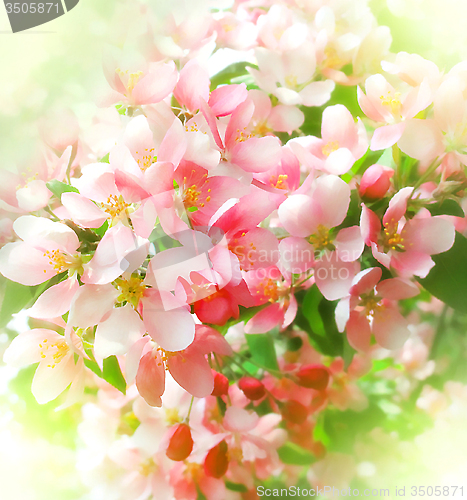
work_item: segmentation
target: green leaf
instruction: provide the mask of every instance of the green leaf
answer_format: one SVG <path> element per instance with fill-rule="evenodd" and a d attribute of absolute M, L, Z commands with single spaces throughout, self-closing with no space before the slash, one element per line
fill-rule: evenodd
<path fill-rule="evenodd" d="M 17 313 L 31 304 L 34 298 L 37 286 L 30 287 L 8 280 L 4 280 L 4 293 L 0 311 L 0 327 L 3 327 L 11 320 L 12 314 Z"/>
<path fill-rule="evenodd" d="M 316 285 L 313 285 L 305 294 L 301 293 L 295 295 L 299 304 L 295 324 L 305 331 L 306 331 L 313 346 L 320 352 L 327 355 L 336 356 L 343 356 L 343 335 L 338 330 L 335 321 L 334 313 L 337 301 L 333 302 L 327 301 L 322 295 Z"/>
<path fill-rule="evenodd" d="M 238 62 L 230 65 L 225 68 L 211 78 L 211 90 L 213 90 L 219 86 L 223 84 L 230 84 L 233 79 L 241 76 L 248 75 L 247 67 L 252 67 L 258 69 L 256 65 L 246 62 Z"/>
<path fill-rule="evenodd" d="M 316 457 L 309 451 L 292 442 L 288 442 L 277 450 L 280 459 L 284 464 L 297 465 L 310 465 L 316 461 Z"/>
<path fill-rule="evenodd" d="M 460 217 L 464 217 L 464 212 L 460 206 L 455 200 L 451 199 L 448 199 L 435 203 L 427 205 L 426 207 L 430 212 L 432 216 L 441 215 L 450 215 Z"/>
<path fill-rule="evenodd" d="M 59 181 L 55 179 L 52 180 L 46 183 L 47 188 L 59 199 L 61 200 L 61 195 L 66 192 L 74 192 L 79 193 L 78 189 L 65 183 Z"/>
<path fill-rule="evenodd" d="M 111 356 L 103 360 L 103 376 L 104 380 L 105 380 L 124 394 L 126 394 L 126 382 L 123 376 L 116 356 Z"/>
<path fill-rule="evenodd" d="M 322 443 L 326 447 L 328 447 L 330 443 L 330 439 L 328 435 L 325 430 L 324 425 L 325 413 L 319 413 L 318 419 L 315 426 L 313 430 L 313 437 L 314 441 L 318 441 Z"/>
<path fill-rule="evenodd" d="M 98 236 L 103 237 L 107 230 L 109 226 L 107 219 L 102 225 L 98 228 L 93 229 L 94 233 L 96 233 Z"/>
<path fill-rule="evenodd" d="M 266 368 L 270 368 L 277 371 L 279 369 L 273 340 L 270 334 L 266 333 L 267 334 L 247 334 L 245 335 L 251 354 L 253 361 Z"/>
<path fill-rule="evenodd" d="M 226 481 L 225 484 L 227 489 L 232 490 L 230 491 L 244 492 L 248 492 L 248 488 L 244 485 L 240 483 L 235 483 L 230 481 Z"/>
<path fill-rule="evenodd" d="M 102 371 L 101 371 L 97 362 L 89 359 L 84 359 L 84 362 L 85 366 L 95 373 L 95 374 L 101 378 L 103 378 L 103 376 Z"/>
<path fill-rule="evenodd" d="M 107 153 L 106 155 L 99 160 L 99 162 L 108 163 L 109 163 L 109 159 L 110 153 Z"/>
<path fill-rule="evenodd" d="M 467 239 L 457 231 L 454 244 L 451 249 L 443 253 L 431 256 L 435 264 L 426 278 L 418 280 L 430 293 L 451 307 L 463 312 L 467 311 Z"/>

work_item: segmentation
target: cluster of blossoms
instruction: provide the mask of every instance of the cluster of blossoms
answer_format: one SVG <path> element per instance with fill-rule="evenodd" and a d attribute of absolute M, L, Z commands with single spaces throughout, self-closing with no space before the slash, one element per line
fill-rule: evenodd
<path fill-rule="evenodd" d="M 61 127 L 43 126 L 44 154 L 36 165 L 1 173 L 0 273 L 9 280 L 36 289 L 36 299 L 27 311 L 32 328 L 14 338 L 3 359 L 17 367 L 39 362 L 31 387 L 39 404 L 53 400 L 70 386 L 62 407 L 83 402 L 81 472 L 95 499 L 256 499 L 256 486 L 281 475 L 292 485 L 303 479 L 303 465 L 318 461 L 305 474 L 310 484 L 319 484 L 331 462 L 321 421 L 327 410 L 363 412 L 371 405 L 364 388 L 370 376 L 383 381 L 400 375 L 399 397 L 404 398 L 434 371 L 429 352 L 434 332 L 423 331 L 422 314 L 436 313 L 439 302 L 420 285 L 436 264 L 432 257 L 448 251 L 466 229 L 461 196 L 466 184 L 467 66 L 463 62 L 444 75 L 432 62 L 410 53 L 391 54 L 389 29 L 378 26 L 365 1 L 336 0 L 323 2 L 236 1 L 230 9 L 179 13 L 166 19 L 162 32 L 149 28 L 139 41 L 141 56 L 125 68 L 123 54 L 106 58 L 104 71 L 110 88 L 90 129 L 81 130 L 74 116 L 64 115 Z M 219 55 L 218 49 L 235 51 L 246 59 L 211 77 L 206 58 Z M 339 89 L 362 109 L 359 119 L 333 93 Z M 409 313 L 416 301 L 422 290 L 425 310 Z M 394 357 L 377 376 L 373 365 Z M 316 118 L 321 128 L 309 130 Z"/>

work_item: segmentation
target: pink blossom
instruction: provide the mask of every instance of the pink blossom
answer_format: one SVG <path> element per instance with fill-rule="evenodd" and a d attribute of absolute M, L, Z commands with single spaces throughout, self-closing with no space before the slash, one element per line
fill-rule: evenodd
<path fill-rule="evenodd" d="M 418 287 L 409 281 L 401 278 L 386 279 L 380 282 L 382 272 L 380 268 L 369 268 L 359 273 L 353 280 L 349 297 L 341 300 L 336 310 L 336 320 L 340 331 L 346 329 L 349 342 L 355 349 L 366 351 L 370 346 L 371 333 L 373 333 L 378 344 L 387 349 L 396 349 L 402 346 L 410 334 L 407 320 L 400 314 L 396 301 L 416 296 L 419 292 Z"/>
<path fill-rule="evenodd" d="M 371 247 L 374 257 L 383 265 L 388 268 L 394 268 L 402 276 L 415 276 L 425 277 L 434 265 L 433 261 L 430 256 L 447 251 L 454 244 L 455 232 L 453 224 L 442 216 L 432 216 L 426 211 L 421 211 L 411 219 L 406 219 L 407 204 L 413 191 L 412 187 L 405 187 L 394 195 L 383 218 L 383 226 L 377 215 L 363 204 L 362 206 L 361 225 L 362 235 L 366 244 Z"/>
<path fill-rule="evenodd" d="M 299 160 L 311 171 L 317 169 L 332 174 L 341 175 L 347 172 L 355 162 L 364 155 L 368 147 L 368 141 L 364 125 L 359 119 L 357 125 L 350 113 L 344 105 L 334 105 L 326 108 L 323 113 L 321 131 L 321 139 L 311 136 L 291 140 L 288 144 Z"/>
<path fill-rule="evenodd" d="M 358 86 L 358 101 L 365 115 L 374 121 L 387 124 L 375 130 L 370 146 L 372 150 L 386 149 L 400 140 L 405 128 L 405 121 L 412 118 L 431 104 L 433 98 L 431 89 L 427 80 L 423 80 L 418 87 L 396 90 L 381 74 L 369 76 L 365 83 L 366 95 Z"/>
<path fill-rule="evenodd" d="M 33 380 L 31 390 L 38 403 L 45 404 L 57 397 L 71 384 L 70 390 L 68 394 L 67 404 L 74 402 L 80 395 L 84 388 L 84 365 L 82 356 L 75 362 L 75 350 L 68 343 L 63 336 L 54 331 L 45 329 L 35 329 L 19 334 L 12 342 L 5 352 L 4 359 L 6 363 L 19 368 L 31 364 L 39 362 Z"/>

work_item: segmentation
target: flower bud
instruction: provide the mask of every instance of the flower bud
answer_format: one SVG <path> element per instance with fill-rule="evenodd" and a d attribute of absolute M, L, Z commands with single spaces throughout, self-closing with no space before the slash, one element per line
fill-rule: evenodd
<path fill-rule="evenodd" d="M 228 454 L 228 448 L 227 444 L 225 440 L 224 440 L 211 449 L 207 454 L 204 463 L 204 470 L 207 476 L 208 476 L 220 479 L 227 471 L 229 463 Z"/>
<path fill-rule="evenodd" d="M 166 454 L 169 459 L 176 461 L 182 461 L 186 459 L 191 453 L 193 448 L 193 441 L 190 429 L 188 425 L 182 423 L 177 426 L 175 430 L 170 439 Z"/>
<path fill-rule="evenodd" d="M 212 372 L 214 379 L 214 388 L 211 395 L 218 397 L 228 394 L 229 385 L 229 381 L 227 377 L 222 374 L 212 370 Z"/>
<path fill-rule="evenodd" d="M 359 191 L 361 197 L 370 200 L 382 199 L 386 194 L 391 184 L 390 179 L 394 174 L 394 170 L 388 167 L 378 164 L 374 164 L 365 171 L 361 179 Z"/>
<path fill-rule="evenodd" d="M 265 394 L 265 388 L 262 382 L 255 378 L 251 377 L 243 377 L 239 380 L 238 385 L 248 399 L 255 401 L 261 399 Z"/>
<path fill-rule="evenodd" d="M 306 420 L 308 413 L 307 408 L 303 405 L 297 401 L 293 400 L 290 400 L 285 403 L 281 409 L 281 413 L 284 419 L 296 424 L 300 425 Z"/>
<path fill-rule="evenodd" d="M 304 365 L 298 370 L 297 375 L 299 385 L 307 388 L 311 388 L 320 391 L 326 389 L 329 381 L 329 372 L 327 368 L 323 365 Z"/>

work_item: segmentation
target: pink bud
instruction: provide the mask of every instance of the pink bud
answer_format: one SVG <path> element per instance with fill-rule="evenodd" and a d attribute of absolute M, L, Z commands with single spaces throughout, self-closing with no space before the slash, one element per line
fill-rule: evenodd
<path fill-rule="evenodd" d="M 359 192 L 361 197 L 371 200 L 379 199 L 385 196 L 390 186 L 390 179 L 394 174 L 394 170 L 388 167 L 378 164 L 374 164 L 365 171 L 361 179 Z"/>
<path fill-rule="evenodd" d="M 288 400 L 281 409 L 281 413 L 284 419 L 296 424 L 300 425 L 307 419 L 308 411 L 306 407 L 302 404 L 297 401 L 293 400 Z"/>
<path fill-rule="evenodd" d="M 327 368 L 323 365 L 303 365 L 297 372 L 298 384 L 303 387 L 310 388 L 320 391 L 322 391 L 327 388 L 329 381 L 329 372 Z"/>
<path fill-rule="evenodd" d="M 224 440 L 218 444 L 211 449 L 207 454 L 204 463 L 204 470 L 207 476 L 213 477 L 218 479 L 222 477 L 227 472 L 229 464 L 228 452 L 228 448 L 227 444 L 225 440 Z"/>
<path fill-rule="evenodd" d="M 191 453 L 193 448 L 193 441 L 190 429 L 188 425 L 184 424 L 179 424 L 175 429 L 170 439 L 166 454 L 169 459 L 176 461 L 182 461 L 186 459 Z"/>
<path fill-rule="evenodd" d="M 261 381 L 257 380 L 256 378 L 250 377 L 242 377 L 238 383 L 239 388 L 243 391 L 246 397 L 251 400 L 254 401 L 261 399 L 265 394 L 265 388 Z"/>
<path fill-rule="evenodd" d="M 224 376 L 224 375 L 213 370 L 212 369 L 212 373 L 214 378 L 214 388 L 211 394 L 212 395 L 218 397 L 222 396 L 223 395 L 227 395 L 229 387 L 229 382 L 228 378 Z"/>

